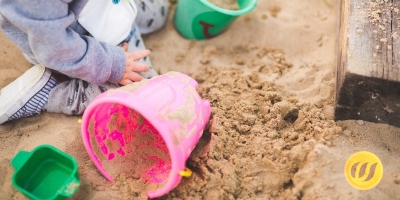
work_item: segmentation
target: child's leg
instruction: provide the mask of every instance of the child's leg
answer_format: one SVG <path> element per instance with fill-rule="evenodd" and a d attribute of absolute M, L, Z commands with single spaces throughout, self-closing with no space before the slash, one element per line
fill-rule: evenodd
<path fill-rule="evenodd" d="M 69 79 L 60 83 L 57 80 L 51 70 L 40 65 L 36 65 L 30 69 L 17 79 L 2 89 L 0 93 L 0 125 L 7 121 L 8 121 L 40 114 L 42 110 L 46 110 L 50 112 L 62 113 L 71 115 L 76 114 L 82 114 L 85 109 L 93 99 L 101 93 L 109 89 L 116 88 L 119 86 L 110 83 L 106 83 L 99 86 L 77 79 Z"/>
<path fill-rule="evenodd" d="M 145 50 L 146 48 L 140 34 L 139 28 L 135 25 L 134 26 L 131 34 L 133 34 L 130 38 L 128 42 L 128 52 L 131 52 L 139 50 Z M 145 78 L 149 79 L 153 77 L 158 75 L 158 74 L 154 69 L 150 60 L 149 57 L 145 57 L 141 59 L 140 58 L 139 62 L 142 62 L 148 65 L 149 66 L 149 70 L 145 72 L 139 72 L 139 74 Z"/>
<path fill-rule="evenodd" d="M 51 71 L 42 66 L 38 65 L 31 68 L 27 71 L 21 76 L 11 83 L 2 89 L 0 93 L 0 124 L 11 120 L 37 115 L 41 113 L 41 111 L 48 100 L 50 91 L 59 83 L 55 79 L 51 77 Z"/>
<path fill-rule="evenodd" d="M 147 49 L 146 48 L 142 39 L 141 34 L 145 34 L 153 32 L 159 29 L 165 25 L 166 19 L 168 11 L 168 0 L 134 0 L 137 7 L 138 13 L 132 31 L 128 44 L 129 43 L 128 52 Z M 158 73 L 154 69 L 148 57 L 146 57 L 138 61 L 146 63 L 149 67 L 149 71 L 140 73 L 142 76 L 148 79 L 158 75 Z"/>
<path fill-rule="evenodd" d="M 167 16 L 168 12 L 168 8 L 169 4 L 168 0 L 134 0 L 135 3 L 137 7 L 138 12 L 135 21 L 136 25 L 139 27 L 141 35 L 142 34 L 147 34 L 155 31 L 163 27 L 166 21 Z"/>
<path fill-rule="evenodd" d="M 88 105 L 93 101 L 95 97 L 109 89 L 117 88 L 119 86 L 109 83 L 99 85 L 95 85 L 79 79 L 74 78 L 63 82 L 54 88 L 52 90 L 49 95 L 49 100 L 47 105 L 43 108 L 49 112 L 62 113 L 70 115 L 77 115 L 82 114 Z"/>

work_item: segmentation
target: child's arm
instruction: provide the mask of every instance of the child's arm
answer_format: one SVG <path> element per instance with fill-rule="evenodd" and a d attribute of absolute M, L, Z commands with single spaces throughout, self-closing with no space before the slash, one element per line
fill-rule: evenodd
<path fill-rule="evenodd" d="M 5 35 L 14 41 L 25 39 L 29 44 L 22 44 L 16 43 L 21 49 L 30 50 L 40 64 L 75 78 L 79 78 L 95 84 L 99 84 L 108 81 L 115 83 L 120 82 L 124 73 L 126 62 L 126 55 L 121 47 L 112 46 L 102 43 L 91 37 L 81 36 L 68 27 L 76 20 L 76 12 L 83 7 L 83 1 L 75 0 L 0 0 L 0 13 L 4 18 L 0 24 L 3 30 L 12 30 L 9 32 L 4 31 Z M 15 26 L 20 30 L 7 29 L 7 26 Z"/>

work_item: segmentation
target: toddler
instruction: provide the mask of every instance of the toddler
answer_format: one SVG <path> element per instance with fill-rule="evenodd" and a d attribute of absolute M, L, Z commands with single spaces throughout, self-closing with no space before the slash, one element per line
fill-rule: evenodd
<path fill-rule="evenodd" d="M 16 44 L 23 54 L 34 66 L 0 91 L 0 124 L 12 120 L 40 114 L 43 110 L 71 115 L 82 114 L 84 110 L 95 97 L 104 91 L 157 75 L 148 57 L 150 51 L 145 48 L 141 35 L 153 32 L 163 27 L 166 21 L 168 10 L 168 0 L 8 0 L 0 0 L 0 28 L 6 37 Z"/>

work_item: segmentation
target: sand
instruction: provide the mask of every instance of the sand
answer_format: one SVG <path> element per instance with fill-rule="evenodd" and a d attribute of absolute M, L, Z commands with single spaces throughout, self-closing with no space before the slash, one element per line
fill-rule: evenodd
<path fill-rule="evenodd" d="M 190 178 L 184 178 L 176 188 L 161 199 L 396 199 L 400 194 L 399 145 L 400 129 L 392 126 L 371 123 L 358 120 L 333 122 L 333 108 L 335 84 L 337 28 L 339 1 L 329 0 L 312 0 L 308 1 L 292 0 L 261 1 L 253 12 L 237 19 L 229 29 L 217 37 L 206 41 L 190 41 L 183 38 L 177 33 L 172 24 L 173 5 L 167 26 L 159 32 L 144 37 L 147 47 L 152 50 L 151 58 L 154 66 L 161 73 L 178 71 L 191 75 L 199 82 L 198 92 L 212 104 L 212 116 L 208 126 L 186 165 L 194 172 Z M 143 193 L 143 185 L 134 185 L 130 174 L 119 174 L 114 185 L 109 183 L 96 169 L 86 153 L 82 143 L 79 120 L 81 116 L 66 116 L 62 114 L 44 113 L 39 116 L 10 122 L 0 126 L 1 155 L 0 160 L 0 185 L 1 199 L 27 199 L 11 186 L 11 177 L 14 170 L 9 161 L 19 149 L 30 150 L 43 143 L 51 144 L 75 157 L 78 161 L 81 186 L 73 199 L 147 199 Z M 381 159 L 384 169 L 383 178 L 376 188 L 366 191 L 360 191 L 350 186 L 344 177 L 343 170 L 347 158 L 354 153 L 363 150 L 373 152 Z M 1 36 L 0 88 L 13 80 L 30 67 L 14 46 Z"/>

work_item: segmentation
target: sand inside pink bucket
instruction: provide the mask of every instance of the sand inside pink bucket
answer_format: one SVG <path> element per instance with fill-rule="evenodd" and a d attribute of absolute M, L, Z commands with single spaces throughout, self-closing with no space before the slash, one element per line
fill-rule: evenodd
<path fill-rule="evenodd" d="M 154 127 L 145 119 L 135 111 L 125 106 L 118 104 L 112 104 L 108 111 L 109 119 L 106 123 L 106 130 L 99 126 L 94 114 L 90 120 L 89 125 L 90 141 L 95 154 L 101 162 L 103 167 L 110 176 L 118 182 L 122 180 L 129 183 L 132 191 L 137 191 L 141 196 L 150 190 L 156 190 L 161 187 L 169 175 L 171 168 L 171 163 L 168 149 L 162 137 Z"/>
<path fill-rule="evenodd" d="M 229 10 L 238 10 L 239 8 L 237 1 L 238 0 L 207 0 L 211 3 L 221 8 L 223 8 Z"/>

